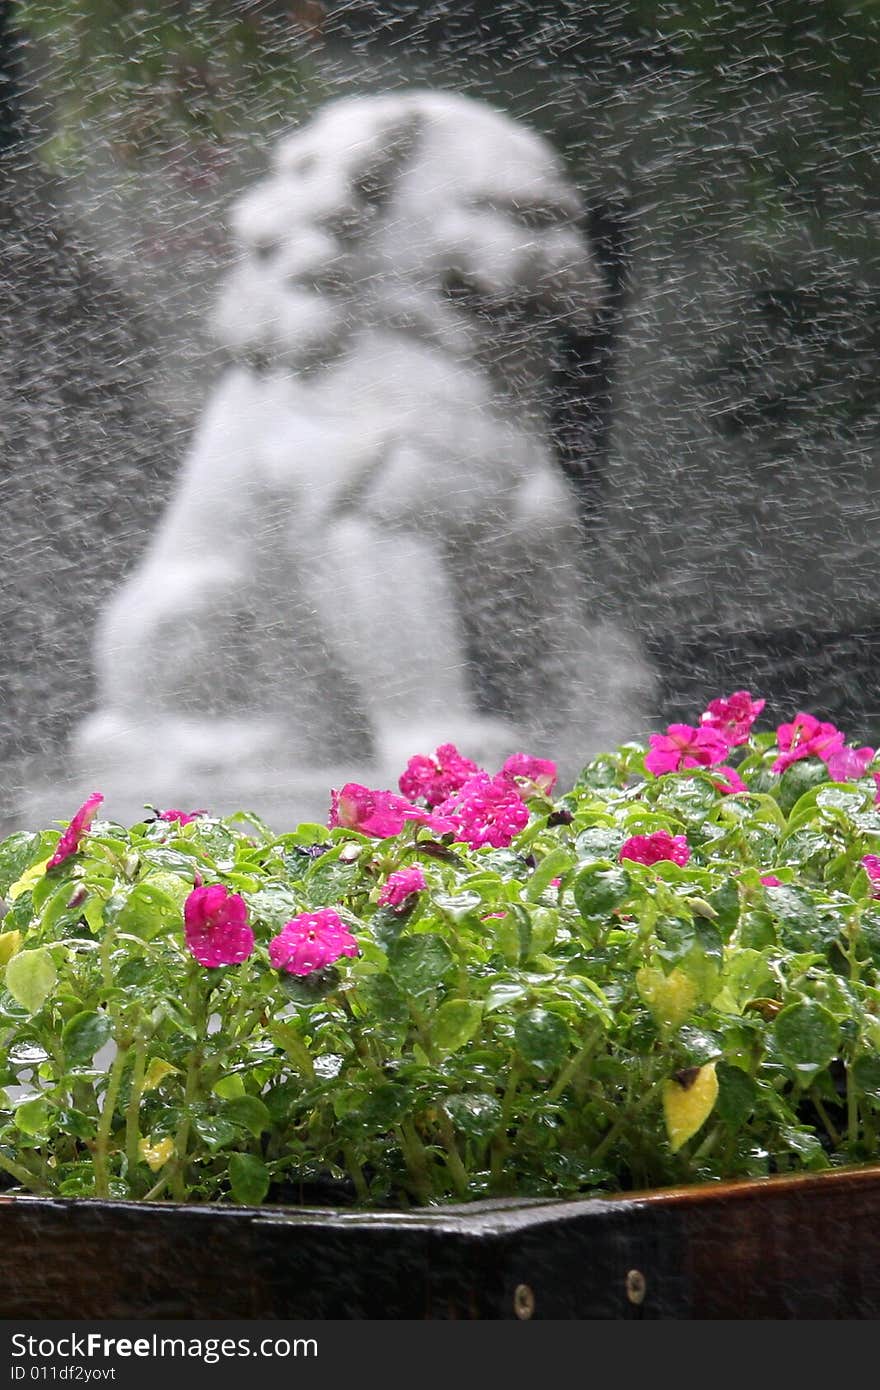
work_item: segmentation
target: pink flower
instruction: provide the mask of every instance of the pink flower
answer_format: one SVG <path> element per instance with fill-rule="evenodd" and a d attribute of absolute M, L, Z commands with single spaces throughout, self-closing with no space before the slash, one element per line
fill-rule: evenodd
<path fill-rule="evenodd" d="M 408 898 L 426 888 L 426 881 L 421 866 L 416 865 L 390 874 L 380 893 L 378 901 L 379 906 L 389 906 L 396 909 L 405 903 Z"/>
<path fill-rule="evenodd" d="M 340 826 L 383 838 L 398 834 L 407 821 L 419 821 L 441 835 L 455 829 L 454 823 L 413 806 L 411 802 L 388 791 L 372 790 L 360 784 L 348 783 L 340 790 L 331 790 L 332 801 L 328 823 L 331 828 Z"/>
<path fill-rule="evenodd" d="M 247 922 L 247 906 L 239 894 L 230 894 L 224 885 L 215 884 L 193 888 L 184 905 L 185 936 L 188 949 L 199 963 L 208 968 L 240 963 L 253 953 L 255 941 L 254 934 Z"/>
<path fill-rule="evenodd" d="M 735 769 L 728 765 L 712 768 L 712 778 L 714 786 L 724 795 L 747 791 L 748 787 Z"/>
<path fill-rule="evenodd" d="M 681 866 L 686 865 L 690 857 L 690 848 L 684 835 L 671 836 L 666 830 L 659 830 L 649 834 L 633 836 L 622 845 L 619 851 L 619 860 L 630 859 L 649 866 L 661 861 L 671 861 Z"/>
<path fill-rule="evenodd" d="M 863 857 L 861 862 L 867 873 L 872 885 L 872 896 L 876 898 L 880 898 L 880 856 L 873 854 L 867 854 Z"/>
<path fill-rule="evenodd" d="M 433 757 L 416 755 L 409 759 L 406 769 L 399 779 L 399 789 L 411 802 L 421 798 L 430 807 L 434 807 L 461 787 L 472 775 L 480 770 L 476 763 L 461 755 L 453 743 L 439 745 Z"/>
<path fill-rule="evenodd" d="M 78 809 L 62 834 L 53 854 L 46 864 L 46 870 L 51 869 L 79 850 L 81 840 L 93 823 L 99 807 L 105 798 L 102 793 L 94 792 Z"/>
<path fill-rule="evenodd" d="M 866 746 L 858 749 L 850 746 L 844 746 L 833 751 L 826 759 L 829 776 L 833 781 L 845 781 L 856 780 L 864 775 L 875 754 L 875 749 Z"/>
<path fill-rule="evenodd" d="M 726 698 L 712 700 L 700 717 L 701 726 L 713 729 L 721 735 L 731 747 L 747 742 L 751 728 L 767 702 L 763 699 L 753 700 L 748 691 L 737 691 Z"/>
<path fill-rule="evenodd" d="M 157 812 L 157 819 L 168 823 L 178 822 L 182 825 L 186 825 L 200 816 L 207 814 L 206 810 L 203 808 L 188 813 L 175 809 L 171 809 L 163 811 Z"/>
<path fill-rule="evenodd" d="M 760 879 L 761 884 L 765 886 L 783 886 L 781 880 L 773 875 L 770 874 L 766 875 L 762 875 Z"/>
<path fill-rule="evenodd" d="M 304 913 L 287 922 L 280 933 L 269 942 L 269 956 L 273 967 L 293 975 L 305 976 L 328 967 L 343 956 L 352 957 L 358 954 L 358 943 L 335 911 L 325 907 L 312 913 Z"/>
<path fill-rule="evenodd" d="M 669 724 L 665 735 L 651 734 L 649 738 L 651 750 L 644 760 L 647 770 L 657 775 L 697 766 L 709 767 L 723 762 L 728 755 L 729 745 L 725 738 L 713 728 L 697 728 L 682 724 Z"/>
<path fill-rule="evenodd" d="M 451 818 L 455 826 L 456 838 L 461 839 L 475 849 L 487 844 L 497 848 L 507 848 L 517 833 L 525 827 L 529 819 L 529 810 L 512 781 L 501 773 L 491 778 L 485 771 L 474 776 L 437 808 L 440 814 Z"/>
<path fill-rule="evenodd" d="M 523 796 L 543 795 L 550 796 L 557 779 L 557 767 L 554 761 L 532 757 L 523 753 L 517 753 L 507 758 L 502 768 L 502 773 L 517 783 Z"/>
<path fill-rule="evenodd" d="M 817 757 L 825 760 L 842 749 L 845 735 L 830 723 L 823 723 L 808 713 L 798 711 L 792 723 L 780 725 L 777 730 L 777 741 L 781 752 L 771 767 L 774 773 L 781 773 L 795 761 L 808 757 Z"/>

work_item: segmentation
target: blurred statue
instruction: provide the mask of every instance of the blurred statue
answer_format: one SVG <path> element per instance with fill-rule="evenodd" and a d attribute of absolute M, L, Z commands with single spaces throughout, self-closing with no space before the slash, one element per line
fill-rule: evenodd
<path fill-rule="evenodd" d="M 140 796 L 204 799 L 211 777 L 231 809 L 249 782 L 300 814 L 319 814 L 334 775 L 388 786 L 409 755 L 451 740 L 472 757 L 491 762 L 520 749 L 556 758 L 570 776 L 597 749 L 640 732 L 648 674 L 626 634 L 593 618 L 575 502 L 555 459 L 550 431 L 551 375 L 561 328 L 590 328 L 600 299 L 600 281 L 580 224 L 580 200 L 551 148 L 531 130 L 481 103 L 449 92 L 415 91 L 333 101 L 277 148 L 270 174 L 233 208 L 233 229 L 242 252 L 219 301 L 215 327 L 235 358 L 206 406 L 169 508 L 137 568 L 104 613 L 97 636 L 99 708 L 81 727 L 76 747 L 90 778 L 124 767 Z M 312 806 L 296 805 L 295 787 L 312 777 Z"/>

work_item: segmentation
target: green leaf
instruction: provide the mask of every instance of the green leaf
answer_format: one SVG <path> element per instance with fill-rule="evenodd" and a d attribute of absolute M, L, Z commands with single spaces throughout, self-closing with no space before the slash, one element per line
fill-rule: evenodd
<path fill-rule="evenodd" d="M 20 951 L 9 962 L 6 968 L 6 987 L 15 1000 L 31 1014 L 37 1014 L 53 991 L 58 978 L 55 966 L 47 948 Z"/>
<path fill-rule="evenodd" d="M 266 1106 L 258 1097 L 245 1095 L 231 1098 L 222 1106 L 222 1113 L 224 1118 L 248 1130 L 258 1140 L 262 1133 L 271 1129 L 271 1119 Z"/>
<path fill-rule="evenodd" d="M 483 907 L 483 900 L 479 892 L 469 891 L 454 894 L 434 893 L 433 898 L 434 906 L 454 923 L 458 925 L 478 914 Z"/>
<path fill-rule="evenodd" d="M 839 1023 L 825 1007 L 813 1000 L 803 1000 L 785 1007 L 774 1020 L 774 1032 L 779 1051 L 786 1063 L 808 1082 L 816 1072 L 829 1064 L 837 1054 L 840 1037 Z"/>
<path fill-rule="evenodd" d="M 431 1035 L 435 1046 L 445 1053 L 452 1053 L 457 1051 L 473 1038 L 480 1026 L 482 1015 L 482 1007 L 479 1001 L 464 999 L 452 999 L 444 1002 L 432 1018 Z"/>
<path fill-rule="evenodd" d="M 0 842 L 0 897 L 5 896 L 10 888 L 34 861 L 40 848 L 41 842 L 39 835 L 25 832 L 17 832 Z"/>
<path fill-rule="evenodd" d="M 805 758 L 793 763 L 781 774 L 776 792 L 777 799 L 783 812 L 790 817 L 796 816 L 803 807 L 800 802 L 805 798 L 820 784 L 828 781 L 828 771 L 824 762 L 817 758 Z M 805 801 L 804 805 L 813 804 Z"/>
<path fill-rule="evenodd" d="M 225 1100 L 235 1099 L 245 1095 L 244 1078 L 238 1073 L 231 1073 L 219 1079 L 212 1088 L 215 1095 Z M 274 1032 L 279 1030 L 273 1030 L 273 1041 L 275 1041 Z M 167 1069 L 173 1072 L 173 1068 Z M 163 1071 L 163 1075 L 168 1073 Z"/>
<path fill-rule="evenodd" d="M 567 1057 L 570 1046 L 570 1032 L 564 1021 L 554 1012 L 540 1008 L 535 1008 L 523 1014 L 518 1018 L 515 1028 L 515 1040 L 517 1049 L 524 1060 L 541 1072 L 546 1073 L 553 1071 Z"/>
<path fill-rule="evenodd" d="M 184 904 L 192 886 L 176 874 L 159 871 L 133 885 L 120 904 L 115 894 L 116 924 L 118 929 L 149 941 L 166 932 L 179 929 L 182 925 Z"/>
<path fill-rule="evenodd" d="M 527 984 L 501 979 L 491 985 L 485 999 L 485 1012 L 487 1013 L 507 1006 L 526 997 L 529 992 Z"/>
<path fill-rule="evenodd" d="M 239 1205 L 254 1206 L 261 1205 L 269 1190 L 271 1178 L 268 1168 L 259 1158 L 249 1154 L 234 1153 L 230 1156 L 229 1165 L 230 1188 L 234 1199 Z"/>
<path fill-rule="evenodd" d="M 598 825 L 587 828 L 578 835 L 574 843 L 579 863 L 592 863 L 599 859 L 608 860 L 616 859 L 617 854 L 626 837 L 620 829 L 613 825 Z"/>
<path fill-rule="evenodd" d="M 14 1122 L 21 1133 L 32 1137 L 37 1135 L 46 1133 L 49 1127 L 49 1119 L 51 1108 L 49 1102 L 42 1098 L 33 1098 L 19 1105 L 14 1114 Z"/>
<path fill-rule="evenodd" d="M 383 1131 L 403 1118 L 410 1112 L 412 1103 L 410 1092 L 405 1086 L 392 1083 L 380 1083 L 369 1091 L 360 1113 L 364 1124 L 379 1131 Z"/>
<path fill-rule="evenodd" d="M 563 877 L 573 864 L 573 856 L 566 847 L 561 846 L 548 853 L 539 865 L 525 889 L 525 898 L 531 902 L 537 902 L 554 879 Z"/>
<path fill-rule="evenodd" d="M 480 1140 L 490 1138 L 496 1131 L 501 1123 L 503 1111 L 496 1097 L 485 1094 L 465 1094 L 446 1097 L 444 1107 L 455 1128 L 470 1139 Z"/>
<path fill-rule="evenodd" d="M 62 1043 L 67 1063 L 74 1066 L 91 1061 L 95 1054 L 110 1038 L 112 1030 L 111 1021 L 107 1014 L 91 1011 L 82 1011 L 70 1019 L 65 1025 L 62 1031 Z"/>
<path fill-rule="evenodd" d="M 735 1128 L 746 1123 L 755 1110 L 759 1093 L 751 1077 L 739 1067 L 719 1062 L 716 1069 L 719 1086 L 719 1092 L 717 1102 L 717 1111 L 719 1118 Z"/>
<path fill-rule="evenodd" d="M 194 1130 L 212 1152 L 230 1146 L 239 1141 L 240 1132 L 236 1125 L 218 1115 L 201 1113 L 193 1116 L 192 1124 Z"/>
<path fill-rule="evenodd" d="M 445 941 L 439 935 L 426 933 L 400 938 L 389 950 L 389 970 L 395 981 L 404 992 L 417 996 L 427 993 L 438 986 L 453 966 L 453 957 Z"/>
<path fill-rule="evenodd" d="M 337 849 L 325 855 L 315 863 L 305 876 L 305 882 L 311 910 L 323 906 L 336 905 L 351 892 L 360 879 L 362 870 L 357 862 L 340 861 L 339 855 L 341 851 Z"/>
<path fill-rule="evenodd" d="M 736 878 L 728 877 L 721 886 L 710 895 L 708 901 L 717 913 L 716 924 L 724 942 L 728 941 L 739 921 L 740 909 L 740 900 Z"/>
<path fill-rule="evenodd" d="M 635 980 L 638 993 L 650 1010 L 659 1028 L 665 1032 L 674 1032 L 688 1017 L 697 1001 L 698 993 L 697 984 L 684 972 L 676 966 L 667 976 L 658 967 L 644 966 L 636 971 Z"/>
<path fill-rule="evenodd" d="M 852 1067 L 853 1078 L 858 1089 L 873 1100 L 880 1101 L 880 1057 L 872 1055 L 864 1055 L 857 1058 Z"/>
<path fill-rule="evenodd" d="M 625 869 L 606 863 L 599 863 L 586 866 L 575 878 L 573 888 L 575 903 L 582 917 L 586 919 L 605 918 L 629 899 L 632 889 L 631 880 Z"/>

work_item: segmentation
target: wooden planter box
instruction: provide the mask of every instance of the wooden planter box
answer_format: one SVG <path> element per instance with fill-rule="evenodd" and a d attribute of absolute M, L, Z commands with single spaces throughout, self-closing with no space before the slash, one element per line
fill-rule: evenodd
<path fill-rule="evenodd" d="M 3 1251 L 2 1319 L 23 1319 L 539 1319 L 864 1319 L 880 1318 L 880 1167 L 652 1192 L 620 1198 L 482 1203 L 410 1213 L 276 1208 L 252 1209 L 0 1196 L 0 1247 Z"/>

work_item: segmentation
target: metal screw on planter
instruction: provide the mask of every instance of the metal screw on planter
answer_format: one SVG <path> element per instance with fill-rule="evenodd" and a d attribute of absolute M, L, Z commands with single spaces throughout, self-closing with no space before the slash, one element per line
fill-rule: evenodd
<path fill-rule="evenodd" d="M 516 1286 L 514 1293 L 513 1304 L 516 1317 L 521 1320 L 531 1319 L 535 1310 L 535 1297 L 532 1289 L 528 1284 L 522 1283 Z"/>
<path fill-rule="evenodd" d="M 220 298 L 215 328 L 234 359 L 210 397 L 182 467 L 177 491 L 141 562 L 103 613 L 97 636 L 98 709 L 77 732 L 76 753 L 90 786 L 99 780 L 118 816 L 139 815 L 146 794 L 172 805 L 207 802 L 220 813 L 247 805 L 276 823 L 324 817 L 328 787 L 342 779 L 385 785 L 413 752 L 452 740 L 479 763 L 495 763 L 524 746 L 554 753 L 563 779 L 573 779 L 587 757 L 637 733 L 652 681 L 636 647 L 623 631 L 600 619 L 599 593 L 591 592 L 574 494 L 555 456 L 550 419 L 554 369 L 564 335 L 591 331 L 602 295 L 578 195 L 551 146 L 528 127 L 480 102 L 448 92 L 416 91 L 333 101 L 277 148 L 269 175 L 236 203 L 231 218 L 241 254 Z"/>
<path fill-rule="evenodd" d="M 644 1275 L 639 1269 L 632 1269 L 627 1272 L 625 1283 L 627 1300 L 633 1305 L 640 1306 L 644 1301 L 647 1290 L 647 1283 Z"/>

